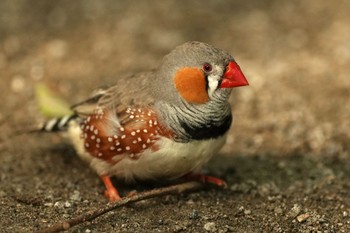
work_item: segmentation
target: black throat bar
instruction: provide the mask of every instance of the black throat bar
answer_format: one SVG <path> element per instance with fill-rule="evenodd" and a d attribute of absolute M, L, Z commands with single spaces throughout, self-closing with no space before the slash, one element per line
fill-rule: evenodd
<path fill-rule="evenodd" d="M 231 125 L 232 121 L 232 116 L 231 114 L 227 116 L 219 123 L 215 121 L 212 121 L 206 122 L 198 126 L 193 127 L 195 126 L 190 125 L 185 122 L 181 122 L 181 126 L 185 129 L 187 135 L 188 135 L 189 139 L 200 140 L 214 139 L 224 135 L 229 129 Z"/>

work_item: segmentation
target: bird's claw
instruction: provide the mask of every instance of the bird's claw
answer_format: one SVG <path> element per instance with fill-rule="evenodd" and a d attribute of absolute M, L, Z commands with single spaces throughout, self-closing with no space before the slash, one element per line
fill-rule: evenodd
<path fill-rule="evenodd" d="M 185 176 L 187 179 L 199 181 L 203 183 L 210 183 L 215 185 L 219 187 L 227 188 L 227 183 L 223 180 L 216 177 L 204 175 L 202 174 L 189 174 Z"/>

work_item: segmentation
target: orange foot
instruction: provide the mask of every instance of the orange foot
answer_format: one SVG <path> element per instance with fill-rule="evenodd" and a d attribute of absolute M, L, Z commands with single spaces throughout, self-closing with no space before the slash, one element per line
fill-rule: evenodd
<path fill-rule="evenodd" d="M 117 190 L 113 185 L 111 181 L 109 176 L 101 176 L 101 178 L 106 188 L 105 193 L 104 192 L 105 197 L 109 199 L 110 203 L 111 202 L 117 201 L 122 199 L 121 198 Z"/>
<path fill-rule="evenodd" d="M 211 176 L 204 175 L 202 174 L 191 173 L 186 175 L 185 174 L 185 178 L 192 180 L 199 181 L 203 183 L 210 183 L 215 185 L 221 187 L 227 188 L 227 185 L 225 181 L 221 179 Z"/>

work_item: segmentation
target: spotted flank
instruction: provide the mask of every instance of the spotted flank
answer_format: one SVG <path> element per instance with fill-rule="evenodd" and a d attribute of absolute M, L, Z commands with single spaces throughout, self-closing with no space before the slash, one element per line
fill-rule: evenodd
<path fill-rule="evenodd" d="M 122 159 L 125 155 L 132 159 L 137 159 L 144 150 L 149 149 L 156 151 L 157 149 L 154 143 L 161 137 L 172 137 L 171 133 L 158 122 L 155 112 L 148 109 L 138 109 L 128 108 L 122 113 L 125 119 L 122 125 L 119 124 L 114 117 L 116 114 L 110 111 L 105 112 L 101 110 L 90 116 L 81 124 L 82 134 L 85 149 L 92 155 L 99 158 L 112 163 L 115 163 Z"/>
<path fill-rule="evenodd" d="M 77 115 L 68 115 L 66 116 L 61 117 L 57 118 L 54 118 L 44 123 L 45 124 L 41 127 L 40 131 L 51 132 L 65 131 L 68 127 L 69 122 L 76 119 L 77 117 Z"/>

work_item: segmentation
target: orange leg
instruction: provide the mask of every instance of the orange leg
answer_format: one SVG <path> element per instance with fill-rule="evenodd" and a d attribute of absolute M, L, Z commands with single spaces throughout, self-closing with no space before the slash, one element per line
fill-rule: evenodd
<path fill-rule="evenodd" d="M 202 174 L 191 173 L 186 175 L 185 174 L 185 178 L 192 180 L 199 181 L 203 183 L 209 183 L 213 184 L 217 186 L 226 188 L 227 186 L 226 182 L 224 180 L 211 176 L 204 175 Z"/>
<path fill-rule="evenodd" d="M 113 185 L 111 181 L 109 176 L 102 176 L 99 178 L 101 178 L 106 188 L 105 192 L 105 196 L 108 198 L 110 202 L 121 200 L 121 198 L 117 190 Z"/>

